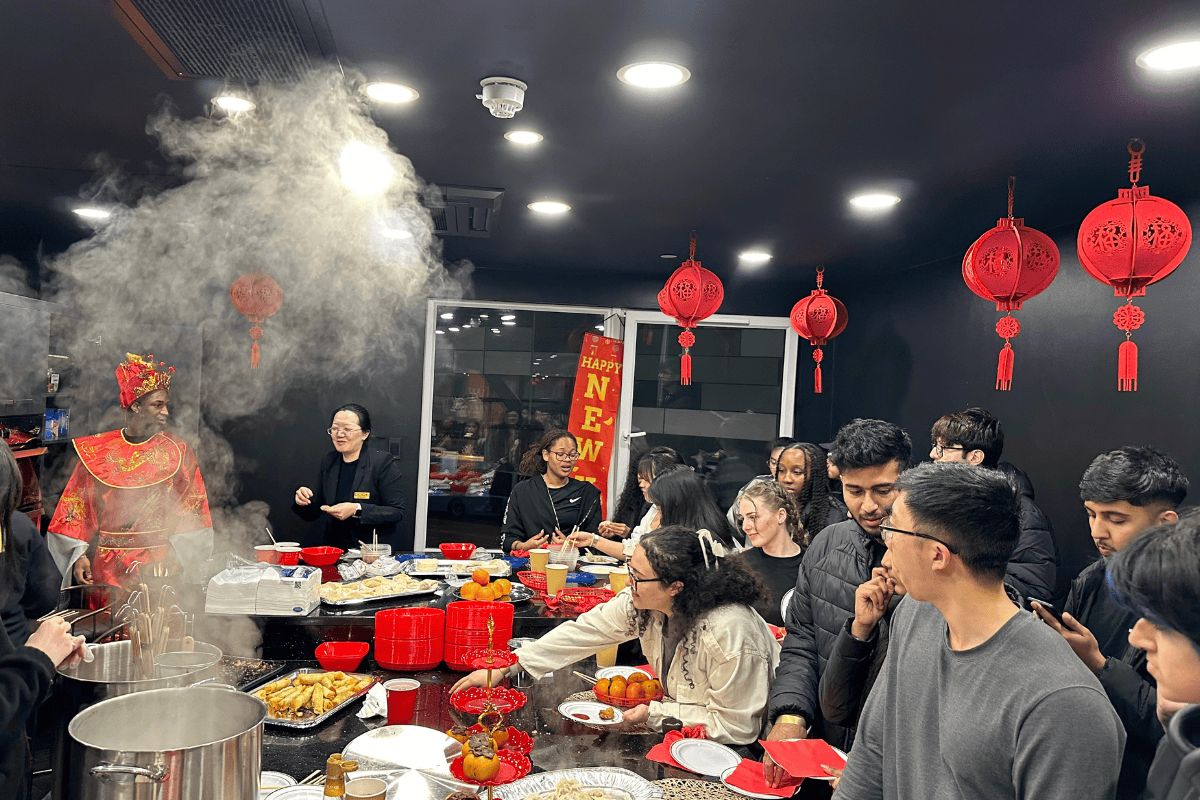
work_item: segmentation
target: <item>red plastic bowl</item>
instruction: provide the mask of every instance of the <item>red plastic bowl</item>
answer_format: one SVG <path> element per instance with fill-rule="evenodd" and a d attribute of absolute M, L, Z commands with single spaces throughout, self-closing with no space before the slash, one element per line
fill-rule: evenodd
<path fill-rule="evenodd" d="M 375 614 L 375 635 L 377 639 L 392 639 L 397 640 L 442 638 L 445 625 L 445 611 L 439 608 L 402 608 L 381 610 Z"/>
<path fill-rule="evenodd" d="M 444 646 L 442 639 L 428 640 L 397 640 L 377 639 L 375 643 L 375 660 L 381 664 L 388 662 L 403 664 L 425 663 L 432 660 L 435 664 L 443 658 Z"/>
<path fill-rule="evenodd" d="M 339 558 L 343 555 L 344 551 L 338 548 L 327 546 L 320 546 L 318 547 L 309 547 L 300 549 L 301 555 L 305 563 L 312 566 L 327 566 L 336 564 Z"/>
<path fill-rule="evenodd" d="M 331 671 L 344 671 L 351 672 L 357 669 L 366 655 L 370 647 L 369 643 L 363 642 L 326 642 L 316 647 L 316 657 L 322 668 Z"/>
<path fill-rule="evenodd" d="M 451 560 L 468 560 L 477 548 L 476 544 L 466 543 L 442 543 L 439 547 L 444 557 Z"/>
<path fill-rule="evenodd" d="M 493 618 L 497 628 L 506 627 L 511 629 L 514 612 L 513 603 L 475 601 L 457 601 L 449 604 L 446 609 L 446 627 L 451 628 L 485 630 L 489 615 Z"/>

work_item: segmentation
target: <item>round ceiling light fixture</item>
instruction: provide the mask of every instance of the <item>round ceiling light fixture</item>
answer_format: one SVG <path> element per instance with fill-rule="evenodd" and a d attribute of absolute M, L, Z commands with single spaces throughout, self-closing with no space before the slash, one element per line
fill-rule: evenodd
<path fill-rule="evenodd" d="M 221 95 L 213 98 L 212 101 L 215 106 L 227 113 L 233 114 L 247 112 L 256 108 L 256 104 L 252 101 L 246 98 L 234 95 Z"/>
<path fill-rule="evenodd" d="M 412 233 L 406 230 L 390 228 L 381 229 L 381 235 L 387 238 L 397 240 L 403 240 L 412 238 Z"/>
<path fill-rule="evenodd" d="M 1137 56 L 1136 63 L 1146 69 L 1162 72 L 1172 72 L 1193 69 L 1200 66 L 1200 41 L 1187 41 L 1153 47 Z"/>
<path fill-rule="evenodd" d="M 449 332 L 459 332 L 461 328 L 454 326 L 448 327 Z"/>
<path fill-rule="evenodd" d="M 352 142 L 342 150 L 338 162 L 341 177 L 344 184 L 355 193 L 364 196 L 377 195 L 390 185 L 395 173 L 386 156 L 378 150 L 360 142 Z"/>
<path fill-rule="evenodd" d="M 525 130 L 513 130 L 505 133 L 504 138 L 509 141 L 519 145 L 533 145 L 543 141 L 544 137 L 537 132 Z"/>
<path fill-rule="evenodd" d="M 453 312 L 445 312 L 440 315 L 440 318 L 444 320 L 451 320 L 455 317 Z"/>
<path fill-rule="evenodd" d="M 507 326 L 515 326 L 517 322 L 513 321 L 509 320 L 510 321 L 504 321 L 503 320 L 502 325 Z"/>
<path fill-rule="evenodd" d="M 548 214 L 562 214 L 570 210 L 570 206 L 564 203 L 555 201 L 537 201 L 528 205 L 529 209 L 539 213 Z"/>
<path fill-rule="evenodd" d="M 681 65 L 669 62 L 638 62 L 621 67 L 617 72 L 617 76 L 622 82 L 642 88 L 653 89 L 667 88 L 681 84 L 689 80 L 691 75 L 690 71 Z"/>
<path fill-rule="evenodd" d="M 771 254 L 763 251 L 745 251 L 739 254 L 739 260 L 743 263 L 750 266 L 759 266 L 765 264 L 771 260 Z"/>
<path fill-rule="evenodd" d="M 674 254 L 664 254 L 660 255 L 661 260 L 662 259 L 674 259 L 678 258 L 678 256 Z"/>
<path fill-rule="evenodd" d="M 411 87 L 391 82 L 374 82 L 364 85 L 364 92 L 370 99 L 381 103 L 398 104 L 411 102 L 419 97 L 419 93 Z"/>
<path fill-rule="evenodd" d="M 849 203 L 856 208 L 865 211 L 882 211 L 890 209 L 902 200 L 899 196 L 887 193 L 864 193 L 850 198 Z"/>
<path fill-rule="evenodd" d="M 434 334 L 440 335 L 444 335 L 445 331 L 441 329 L 436 329 Z"/>
<path fill-rule="evenodd" d="M 506 322 L 515 320 L 516 316 L 513 314 L 505 314 L 501 316 L 501 320 Z"/>
<path fill-rule="evenodd" d="M 111 217 L 111 211 L 102 208 L 94 207 L 79 207 L 72 209 L 73 213 L 82 218 L 92 220 L 102 220 Z"/>

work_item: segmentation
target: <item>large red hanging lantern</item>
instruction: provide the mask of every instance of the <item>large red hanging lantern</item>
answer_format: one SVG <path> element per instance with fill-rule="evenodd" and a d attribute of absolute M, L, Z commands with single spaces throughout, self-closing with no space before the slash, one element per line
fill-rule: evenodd
<path fill-rule="evenodd" d="M 790 315 L 790 321 L 793 328 L 800 337 L 808 340 L 815 348 L 812 356 L 816 364 L 814 371 L 814 393 L 823 393 L 823 383 L 821 365 L 823 354 L 821 347 L 844 330 L 848 322 L 848 314 L 845 305 L 839 300 L 831 296 L 822 288 L 824 267 L 818 267 L 816 280 L 817 288 L 807 297 L 795 304 Z"/>
<path fill-rule="evenodd" d="M 674 318 L 679 326 L 685 329 L 677 338 L 683 349 L 681 360 L 681 385 L 691 385 L 691 359 L 689 350 L 695 343 L 695 336 L 691 330 L 718 310 L 723 300 L 723 287 L 719 278 L 709 270 L 702 268 L 700 262 L 695 260 L 696 238 L 694 230 L 690 238 L 689 258 L 673 273 L 657 296 L 659 307 L 663 313 Z"/>
<path fill-rule="evenodd" d="M 1008 312 L 996 323 L 996 333 L 1006 341 L 999 355 L 996 384 L 996 390 L 1011 390 L 1015 354 L 1009 341 L 1020 332 L 1020 323 L 1010 313 L 1021 308 L 1024 301 L 1044 291 L 1056 277 L 1061 262 L 1057 246 L 1046 234 L 1023 225 L 1024 219 L 1013 217 L 1015 178 L 1010 176 L 1008 190 L 1008 216 L 997 221 L 996 226 L 975 241 L 964 255 L 962 271 L 965 283 L 975 294 L 997 304 L 997 310 Z"/>
<path fill-rule="evenodd" d="M 251 349 L 251 369 L 257 369 L 260 361 L 260 351 L 258 340 L 262 338 L 263 330 L 259 325 L 280 310 L 283 300 L 282 290 L 278 283 L 267 274 L 256 271 L 239 277 L 230 288 L 231 301 L 236 310 L 247 316 L 252 325 L 249 333 L 254 342 Z"/>
<path fill-rule="evenodd" d="M 1125 332 L 1126 340 L 1120 345 L 1118 363 L 1118 391 L 1137 391 L 1137 348 L 1130 335 L 1145 321 L 1144 311 L 1132 303 L 1132 297 L 1144 295 L 1147 286 L 1164 278 L 1180 264 L 1190 248 L 1193 233 L 1188 218 L 1178 206 L 1164 199 L 1150 195 L 1148 186 L 1138 186 L 1145 145 L 1138 139 L 1132 139 L 1127 148 L 1130 155 L 1129 174 L 1132 188 L 1119 190 L 1117 199 L 1109 201 L 1092 210 L 1083 221 L 1077 239 L 1078 253 L 1082 267 L 1094 278 L 1113 287 L 1115 296 L 1126 298 L 1127 302 L 1113 314 L 1114 325 Z"/>

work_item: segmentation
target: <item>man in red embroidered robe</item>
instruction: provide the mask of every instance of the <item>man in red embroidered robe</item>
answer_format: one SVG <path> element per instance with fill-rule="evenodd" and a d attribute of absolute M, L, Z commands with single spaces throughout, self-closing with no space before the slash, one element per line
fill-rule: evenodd
<path fill-rule="evenodd" d="M 126 409 L 126 426 L 121 429 L 73 440 L 79 461 L 61 497 L 49 527 L 48 543 L 67 584 L 108 584 L 127 587 L 138 582 L 139 574 L 132 566 L 172 561 L 192 570 L 211 555 L 213 532 L 205 488 L 195 453 L 181 438 L 164 430 L 169 414 L 169 384 L 174 368 L 156 371 L 152 358 L 130 354 L 116 370 L 122 406 Z"/>

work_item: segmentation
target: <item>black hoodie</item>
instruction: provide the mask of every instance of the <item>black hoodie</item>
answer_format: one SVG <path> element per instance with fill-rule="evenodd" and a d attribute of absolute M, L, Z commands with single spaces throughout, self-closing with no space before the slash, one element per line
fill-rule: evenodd
<path fill-rule="evenodd" d="M 580 531 L 596 532 L 603 515 L 600 505 L 600 490 L 590 482 L 569 478 L 566 486 L 550 491 L 540 474 L 529 479 L 519 482 L 514 488 L 508 502 L 501 528 L 500 545 L 504 552 L 511 552 L 514 542 L 525 541 L 543 531 L 550 537 L 556 528 L 569 535 L 577 526 Z"/>

